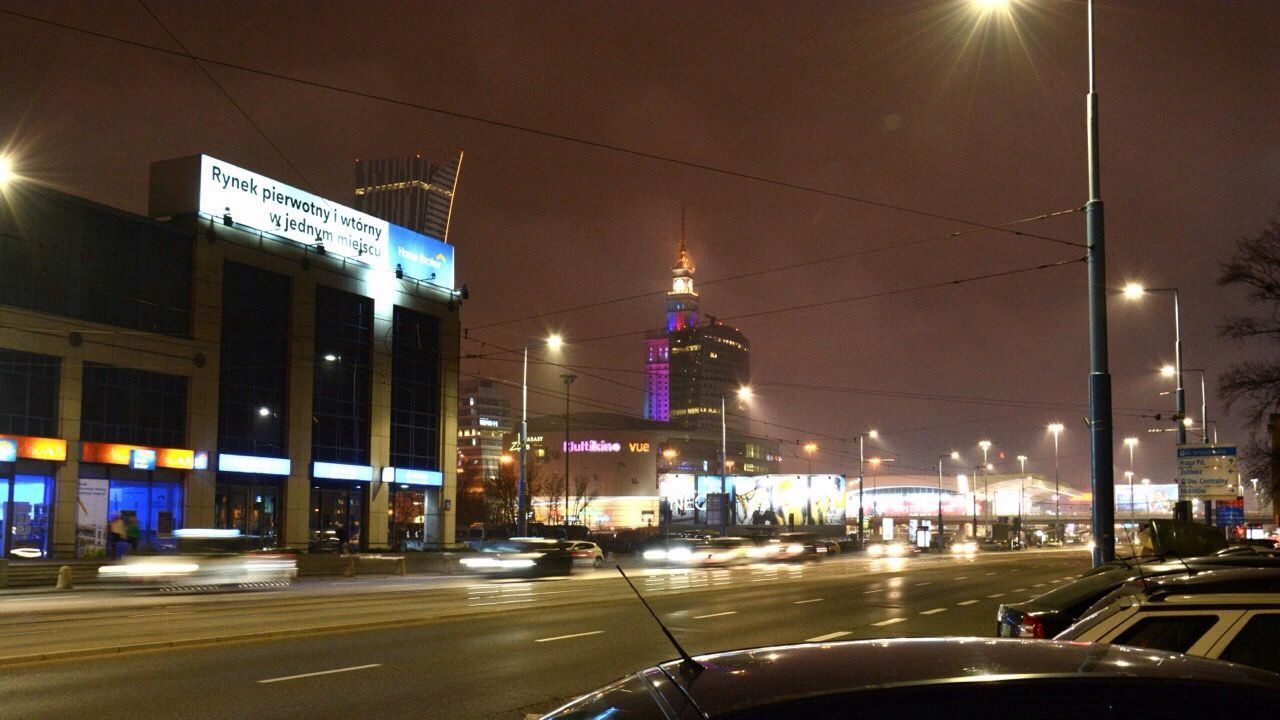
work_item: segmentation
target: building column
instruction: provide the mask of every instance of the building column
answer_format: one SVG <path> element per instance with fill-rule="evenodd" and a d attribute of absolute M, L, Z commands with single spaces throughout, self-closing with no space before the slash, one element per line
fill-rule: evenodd
<path fill-rule="evenodd" d="M 78 516 L 78 495 L 80 448 L 80 426 L 82 407 L 83 360 L 78 349 L 73 349 L 60 360 L 58 436 L 67 442 L 67 459 L 56 471 L 55 478 L 51 554 L 54 559 L 67 559 L 75 557 Z"/>
<path fill-rule="evenodd" d="M 192 315 L 193 338 L 199 347 L 203 362 L 197 361 L 188 382 L 187 444 L 197 452 L 207 452 L 210 459 L 208 469 L 188 471 L 185 492 L 184 526 L 191 528 L 212 528 L 214 523 L 218 429 L 222 300 L 223 245 L 219 243 L 202 242 L 199 235 L 194 245 L 195 263 Z"/>
<path fill-rule="evenodd" d="M 389 501 L 390 485 L 381 481 L 381 470 L 390 464 L 390 438 L 392 361 L 391 342 L 375 342 L 372 351 L 371 394 L 371 419 L 370 460 L 374 470 L 374 478 L 370 485 L 369 512 L 366 530 L 369 548 L 373 550 L 386 548 L 388 544 L 389 526 Z M 378 338 L 393 338 L 394 303 L 374 301 L 373 337 Z"/>
<path fill-rule="evenodd" d="M 446 321 L 441 323 L 440 353 L 441 369 L 440 437 L 441 441 L 440 466 L 443 476 L 443 486 L 441 490 L 441 524 L 440 542 L 446 546 L 454 545 L 456 541 L 457 486 L 458 482 L 457 459 L 460 365 L 460 323 Z M 453 308 L 450 314 L 456 317 L 457 310 Z"/>
<path fill-rule="evenodd" d="M 285 482 L 283 505 L 283 540 L 287 547 L 306 549 L 310 538 L 311 494 L 310 470 L 312 445 L 315 345 L 315 283 L 307 274 L 292 277 L 289 329 L 289 347 L 287 439 L 292 472 Z"/>

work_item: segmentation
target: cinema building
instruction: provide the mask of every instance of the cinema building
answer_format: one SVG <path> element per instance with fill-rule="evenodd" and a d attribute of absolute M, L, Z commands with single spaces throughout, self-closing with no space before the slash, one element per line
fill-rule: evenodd
<path fill-rule="evenodd" d="M 147 218 L 30 183 L 12 183 L 0 197 L 0 492 L 4 558 L 100 557 L 107 552 L 106 531 L 113 517 L 137 524 L 140 546 L 163 546 L 180 527 L 237 529 L 260 544 L 316 551 L 333 549 L 341 538 L 361 548 L 438 546 L 453 539 L 459 330 L 458 312 L 466 293 L 455 288 L 452 246 L 205 155 L 153 164 Z"/>

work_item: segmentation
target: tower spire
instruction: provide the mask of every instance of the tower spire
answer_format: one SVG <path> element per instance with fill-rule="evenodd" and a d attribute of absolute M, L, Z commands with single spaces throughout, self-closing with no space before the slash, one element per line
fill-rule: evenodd
<path fill-rule="evenodd" d="M 694 270 L 691 259 L 688 253 L 686 244 L 685 221 L 685 209 L 682 203 L 681 226 L 678 250 L 678 256 L 676 264 L 672 269 L 675 270 L 685 270 L 692 274 Z"/>

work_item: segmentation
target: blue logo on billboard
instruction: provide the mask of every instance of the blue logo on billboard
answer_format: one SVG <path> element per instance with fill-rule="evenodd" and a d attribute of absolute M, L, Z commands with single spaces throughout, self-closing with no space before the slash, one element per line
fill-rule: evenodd
<path fill-rule="evenodd" d="M 425 281 L 450 289 L 454 288 L 454 248 L 441 241 L 397 225 L 391 224 L 389 228 L 389 237 L 391 261 L 392 265 L 400 265 L 407 277 Z"/>
<path fill-rule="evenodd" d="M 149 449 L 134 449 L 130 451 L 130 461 L 129 466 L 134 469 L 147 470 L 154 470 L 156 467 L 157 454 L 155 450 Z"/>

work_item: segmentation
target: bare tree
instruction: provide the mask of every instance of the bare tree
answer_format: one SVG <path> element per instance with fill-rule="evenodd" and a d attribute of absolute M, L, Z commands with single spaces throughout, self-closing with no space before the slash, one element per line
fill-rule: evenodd
<path fill-rule="evenodd" d="M 1280 406 L 1280 353 L 1275 352 L 1280 346 L 1280 216 L 1276 216 L 1257 236 L 1238 239 L 1234 255 L 1220 267 L 1219 286 L 1243 286 L 1253 313 L 1228 318 L 1220 330 L 1223 336 L 1237 340 L 1260 340 L 1273 344 L 1265 359 L 1244 361 L 1231 366 L 1219 379 L 1219 391 L 1229 411 L 1234 406 L 1243 406 L 1251 436 L 1240 449 L 1241 471 L 1260 479 L 1259 490 L 1269 497 L 1275 497 L 1272 486 L 1272 449 L 1269 440 L 1264 440 L 1269 415 Z"/>
<path fill-rule="evenodd" d="M 516 463 L 500 464 L 498 476 L 485 480 L 485 495 L 489 522 L 506 525 L 516 525 L 518 520 L 518 469 Z M 540 469 L 531 463 L 526 469 L 526 492 L 532 499 L 541 493 L 543 484 Z"/>

